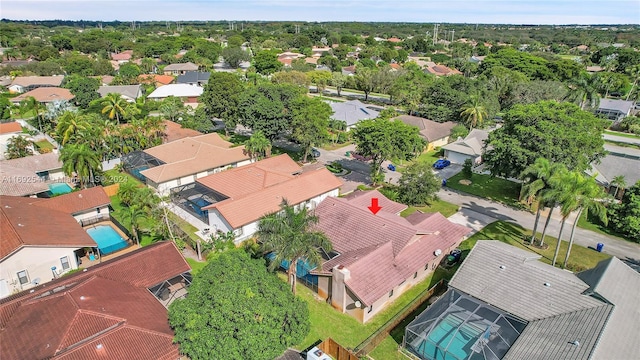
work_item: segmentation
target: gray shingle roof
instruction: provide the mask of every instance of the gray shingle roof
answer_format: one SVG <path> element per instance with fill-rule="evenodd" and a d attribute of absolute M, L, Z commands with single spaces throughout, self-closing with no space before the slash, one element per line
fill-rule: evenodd
<path fill-rule="evenodd" d="M 333 119 L 345 121 L 348 127 L 349 126 L 355 125 L 358 121 L 366 119 L 373 119 L 378 117 L 379 112 L 367 108 L 365 104 L 357 100 L 347 101 L 348 102 L 338 103 L 332 102 L 330 105 L 334 113 L 332 117 Z"/>
<path fill-rule="evenodd" d="M 100 86 L 97 91 L 101 97 L 105 97 L 108 93 L 116 93 L 129 98 L 133 99 L 137 99 L 140 94 L 141 96 L 141 85 L 120 85 L 118 86 Z"/>
<path fill-rule="evenodd" d="M 630 148 L 616 146 L 605 144 L 605 149 L 610 153 L 601 159 L 599 164 L 592 163 L 591 168 L 585 172 L 590 175 L 597 174 L 596 180 L 602 184 L 607 185 L 612 181 L 614 177 L 621 175 L 625 177 L 626 183 L 630 186 L 640 180 L 640 151 Z"/>
<path fill-rule="evenodd" d="M 598 110 L 605 110 L 603 109 L 610 110 L 619 111 L 624 114 L 628 114 L 635 103 L 632 101 L 628 101 L 613 99 L 605 99 L 601 98 L 599 105 Z"/>
<path fill-rule="evenodd" d="M 181 84 L 204 83 L 208 82 L 210 76 L 210 72 L 188 71 L 186 73 L 177 77 L 177 84 Z"/>
<path fill-rule="evenodd" d="M 489 131 L 477 129 L 473 129 L 467 136 L 465 139 L 456 141 L 446 145 L 442 147 L 444 149 L 470 155 L 478 156 L 482 154 L 482 149 L 484 145 L 484 142 L 488 139 Z"/>
<path fill-rule="evenodd" d="M 452 122 L 439 123 L 434 121 L 419 117 L 408 115 L 402 115 L 395 118 L 406 124 L 418 127 L 422 136 L 429 142 L 431 142 L 445 138 L 447 138 L 451 134 L 451 130 L 456 124 Z"/>
<path fill-rule="evenodd" d="M 190 62 L 186 62 L 188 63 L 179 63 L 167 65 L 164 69 L 164 71 L 194 71 L 198 70 L 198 65 L 195 64 Z"/>

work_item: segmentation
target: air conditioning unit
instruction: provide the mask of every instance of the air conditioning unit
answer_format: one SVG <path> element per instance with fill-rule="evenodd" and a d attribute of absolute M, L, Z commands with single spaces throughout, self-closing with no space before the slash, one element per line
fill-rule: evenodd
<path fill-rule="evenodd" d="M 313 348 L 307 352 L 307 360 L 332 360 L 332 358 L 317 347 Z"/>

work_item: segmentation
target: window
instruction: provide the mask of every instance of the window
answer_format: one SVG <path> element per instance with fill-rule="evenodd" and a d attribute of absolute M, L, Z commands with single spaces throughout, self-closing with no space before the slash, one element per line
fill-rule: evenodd
<path fill-rule="evenodd" d="M 393 289 L 392 289 L 389 294 L 389 297 L 392 297 L 393 295 L 393 291 L 394 293 Z"/>
<path fill-rule="evenodd" d="M 96 208 L 97 215 L 98 214 L 100 214 L 101 209 L 100 208 Z"/>
<path fill-rule="evenodd" d="M 63 271 L 69 269 L 70 267 L 69 259 L 68 256 L 67 256 L 60 258 L 60 259 Z"/>
<path fill-rule="evenodd" d="M 372 304 L 368 309 L 368 311 L 366 312 L 371 313 L 372 312 L 373 306 Z"/>
<path fill-rule="evenodd" d="M 415 272 L 413 277 L 414 279 L 417 278 L 417 272 Z"/>
<path fill-rule="evenodd" d="M 20 284 L 20 285 L 24 285 L 28 283 L 29 283 L 28 275 L 26 270 L 24 270 L 17 273 L 17 274 Z"/>

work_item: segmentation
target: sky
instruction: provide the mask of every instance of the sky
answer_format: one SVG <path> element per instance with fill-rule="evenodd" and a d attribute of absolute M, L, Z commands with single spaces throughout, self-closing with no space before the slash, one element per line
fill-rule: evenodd
<path fill-rule="evenodd" d="M 45 20 L 60 19 L 64 20 L 133 21 L 165 20 L 172 21 L 205 20 L 237 20 L 306 21 L 346 21 L 423 22 L 499 24 L 640 24 L 640 0 L 513 0 L 509 1 L 501 0 L 345 0 L 127 0 L 1 0 L 0 5 L 0 17 L 15 20 Z"/>

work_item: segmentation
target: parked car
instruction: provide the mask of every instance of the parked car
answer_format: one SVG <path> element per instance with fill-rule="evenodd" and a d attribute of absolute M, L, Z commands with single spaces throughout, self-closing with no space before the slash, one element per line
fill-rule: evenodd
<path fill-rule="evenodd" d="M 438 159 L 433 165 L 434 168 L 437 169 L 442 169 L 450 165 L 452 163 L 448 160 L 444 159 Z"/>
<path fill-rule="evenodd" d="M 315 158 L 318 158 L 320 155 L 320 151 L 318 149 L 314 148 L 312 148 L 311 151 L 311 156 Z"/>

